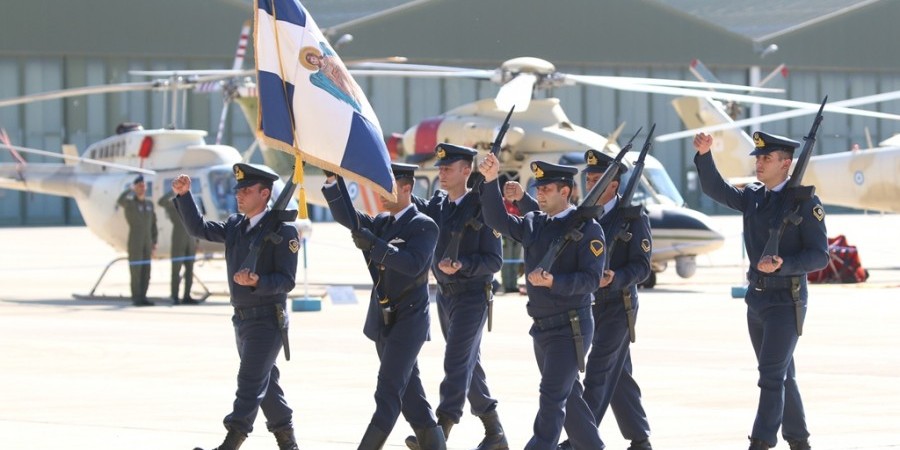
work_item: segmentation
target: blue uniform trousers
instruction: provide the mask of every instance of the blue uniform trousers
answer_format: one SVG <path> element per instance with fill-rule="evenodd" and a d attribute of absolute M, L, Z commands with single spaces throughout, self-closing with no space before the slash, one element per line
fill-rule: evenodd
<path fill-rule="evenodd" d="M 535 324 L 530 331 L 533 341 L 536 360 L 541 374 L 539 408 L 534 424 L 534 434 L 526 446 L 525 450 L 556 450 L 564 423 L 568 421 L 570 425 L 567 429 L 570 439 L 574 442 L 583 443 L 584 448 L 600 450 L 604 448 L 599 432 L 589 408 L 580 396 L 573 399 L 568 398 L 573 390 L 582 391 L 578 376 L 578 365 L 572 329 L 569 323 L 559 327 L 547 330 L 540 330 Z M 588 313 L 579 315 L 584 351 L 589 351 L 594 329 L 592 315 Z"/>
<path fill-rule="evenodd" d="M 777 433 L 780 425 L 785 439 L 806 440 L 810 435 L 806 426 L 805 413 L 796 380 L 793 353 L 798 340 L 794 306 L 788 290 L 758 291 L 751 287 L 746 294 L 748 328 L 751 340 L 758 362 L 760 395 L 758 409 L 751 436 L 763 440 L 773 446 L 777 443 Z M 801 297 L 806 299 L 806 293 L 802 292 Z"/>
<path fill-rule="evenodd" d="M 383 332 L 375 341 L 376 349 L 380 362 L 375 395 L 376 409 L 370 422 L 387 434 L 391 432 L 401 412 L 414 429 L 430 428 L 436 426 L 436 419 L 426 398 L 417 363 L 417 357 L 426 339 L 428 327 L 400 320 L 386 334 Z M 407 325 L 412 325 L 407 329 L 396 329 Z"/>
<path fill-rule="evenodd" d="M 482 416 L 496 408 L 497 400 L 491 397 L 486 382 L 486 377 L 480 362 L 480 346 L 487 317 L 487 303 L 485 290 L 481 289 L 450 296 L 437 292 L 437 308 L 441 330 L 446 342 L 444 365 L 445 376 L 440 386 L 440 404 L 437 409 L 439 415 L 449 418 L 458 423 L 463 411 L 464 401 L 468 398 L 473 416 Z"/>
<path fill-rule="evenodd" d="M 224 421 L 226 428 L 249 434 L 252 430 L 258 411 L 262 408 L 268 430 L 273 431 L 292 426 L 292 411 L 288 406 L 279 383 L 280 374 L 275 362 L 283 344 L 281 332 L 274 316 L 268 316 L 244 320 L 234 315 L 232 321 L 234 326 L 237 348 L 240 358 L 240 365 L 237 378 L 238 386 L 232 412 L 225 417 Z"/>
<path fill-rule="evenodd" d="M 623 301 L 613 301 L 597 302 L 593 308 L 595 324 L 595 332 L 591 351 L 587 360 L 584 381 L 584 392 L 582 396 L 590 409 L 599 427 L 608 407 L 612 408 L 623 437 L 630 440 L 640 440 L 649 437 L 649 425 L 640 398 L 640 390 L 632 375 L 632 367 L 630 355 L 630 341 L 628 331 L 628 324 Z M 576 449 L 584 446 L 574 441 L 569 437 Z M 638 305 L 636 301 L 634 305 L 635 317 L 638 310 Z M 570 398 L 580 394 L 574 390 Z M 570 426 L 567 419 L 566 430 Z"/>

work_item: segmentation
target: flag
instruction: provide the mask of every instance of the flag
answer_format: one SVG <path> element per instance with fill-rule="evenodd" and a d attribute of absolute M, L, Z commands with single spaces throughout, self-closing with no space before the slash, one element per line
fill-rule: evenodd
<path fill-rule="evenodd" d="M 302 157 L 306 161 L 372 188 L 383 197 L 395 200 L 395 191 L 389 156 L 378 119 L 364 94 L 317 26 L 312 17 L 298 0 L 256 0 L 255 23 L 255 46 L 259 107 L 257 134 L 264 144 Z"/>

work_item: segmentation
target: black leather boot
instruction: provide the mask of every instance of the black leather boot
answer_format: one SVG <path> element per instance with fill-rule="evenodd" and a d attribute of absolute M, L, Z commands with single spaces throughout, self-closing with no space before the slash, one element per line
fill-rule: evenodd
<path fill-rule="evenodd" d="M 449 433 L 455 423 L 452 419 L 438 414 L 438 424 L 443 431 L 445 443 L 449 437 Z M 409 436 L 405 439 L 405 443 L 410 450 L 422 450 L 419 445 L 417 436 L 424 431 L 420 429 L 414 429 L 415 436 Z"/>
<path fill-rule="evenodd" d="M 292 427 L 289 427 L 274 431 L 273 431 L 280 450 L 299 450 L 299 447 L 296 441 L 293 428 Z"/>
<path fill-rule="evenodd" d="M 572 450 L 573 448 L 569 440 L 567 439 L 558 444 L 557 449 L 558 450 Z"/>
<path fill-rule="evenodd" d="M 786 440 L 791 450 L 811 450 L 811 447 L 807 439 L 802 440 Z"/>
<path fill-rule="evenodd" d="M 381 450 L 383 447 L 389 435 L 373 424 L 371 422 L 366 430 L 361 442 L 359 445 L 358 450 Z"/>
<path fill-rule="evenodd" d="M 238 450 L 246 439 L 248 434 L 243 433 L 233 430 L 229 430 L 222 444 L 211 450 Z M 197 447 L 193 450 L 204 450 L 201 448 Z"/>
<path fill-rule="evenodd" d="M 638 440 L 632 440 L 630 445 L 627 450 L 652 450 L 652 447 L 649 441 L 649 438 L 645 438 Z"/>
<path fill-rule="evenodd" d="M 769 444 L 762 440 L 750 437 L 750 445 L 749 450 L 769 450 L 770 448 Z"/>
<path fill-rule="evenodd" d="M 508 450 L 509 446 L 502 427 L 499 421 L 498 413 L 494 410 L 482 416 L 479 416 L 484 425 L 485 431 L 485 437 L 474 450 Z"/>
<path fill-rule="evenodd" d="M 428 429 L 420 430 L 416 430 L 416 435 L 420 449 L 423 450 L 446 450 L 446 440 L 442 426 L 438 425 Z"/>

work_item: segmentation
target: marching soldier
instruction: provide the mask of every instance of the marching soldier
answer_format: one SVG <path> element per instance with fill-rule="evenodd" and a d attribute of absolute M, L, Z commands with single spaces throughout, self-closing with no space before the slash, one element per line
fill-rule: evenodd
<path fill-rule="evenodd" d="M 759 181 L 741 189 L 729 185 L 719 174 L 710 153 L 713 137 L 703 133 L 696 134 L 693 144 L 698 153 L 694 159 L 703 192 L 717 202 L 743 213 L 744 242 L 751 265 L 747 273 L 749 284 L 745 299 L 750 338 L 758 361 L 760 395 L 758 408 L 750 439 L 750 450 L 765 450 L 775 446 L 779 427 L 791 450 L 810 450 L 804 410 L 796 380 L 793 353 L 799 337 L 808 296 L 806 273 L 824 267 L 828 260 L 825 213 L 817 196 L 801 201 L 799 208 L 802 220 L 797 226 L 787 226 L 781 239 L 779 255 L 764 255 L 770 228 L 777 226 L 783 211 L 794 206 L 785 204 L 782 188 L 787 184 L 794 151 L 800 145 L 797 141 L 757 131 L 753 136 L 755 148 L 751 155 L 756 156 L 756 176 Z"/>
<path fill-rule="evenodd" d="M 197 242 L 195 238 L 189 235 L 173 202 L 175 195 L 174 191 L 170 191 L 159 200 L 158 204 L 163 207 L 173 226 L 171 236 L 171 297 L 173 305 L 183 304 L 187 305 L 200 304 L 198 300 L 191 298 L 190 294 L 192 285 L 194 260 L 196 255 Z M 179 299 L 179 292 L 182 266 L 184 266 L 184 298 Z"/>
<path fill-rule="evenodd" d="M 626 226 L 631 239 L 607 246 L 608 250 L 614 247 L 616 251 L 607 255 L 608 267 L 603 273 L 599 288 L 594 294 L 593 314 L 595 325 L 593 343 L 586 365 L 583 394 L 573 389 L 571 396 L 581 396 L 590 408 L 599 427 L 607 409 L 611 407 L 623 436 L 631 441 L 630 450 L 652 450 L 649 440 L 649 425 L 640 398 L 640 390 L 632 375 L 632 366 L 629 346 L 634 335 L 633 328 L 638 308 L 637 285 L 651 273 L 650 256 L 652 242 L 649 218 L 643 211 L 620 204 L 622 199 L 617 195 L 622 175 L 628 171 L 626 166 L 620 163 L 618 176 L 600 196 L 597 204 L 603 206 L 599 221 L 609 245 Z M 592 148 L 585 153 L 585 179 L 588 192 L 599 181 L 603 173 L 615 159 Z M 524 212 L 538 209 L 532 197 L 525 195 L 519 183 L 508 183 L 504 190 L 508 198 L 516 202 Z M 572 439 L 559 444 L 558 450 L 587 448 Z"/>
<path fill-rule="evenodd" d="M 151 268 L 150 261 L 156 249 L 158 234 L 155 211 L 152 201 L 146 198 L 146 185 L 143 175 L 138 175 L 134 180 L 130 189 L 125 190 L 117 200 L 117 205 L 123 208 L 129 228 L 127 248 L 130 271 L 132 301 L 135 306 L 153 306 L 153 302 L 147 300 Z"/>
<path fill-rule="evenodd" d="M 502 234 L 523 243 L 529 301 L 526 310 L 535 322 L 529 331 L 534 343 L 535 356 L 541 373 L 539 407 L 533 429 L 534 433 L 526 446 L 526 450 L 556 450 L 565 419 L 570 419 L 569 435 L 591 449 L 602 449 L 603 445 L 590 410 L 579 396 L 566 404 L 573 389 L 581 389 L 577 374 L 584 363 L 585 352 L 589 349 L 594 328 L 591 310 L 592 294 L 599 284 L 605 261 L 603 234 L 601 227 L 591 219 L 581 228 L 582 237 L 564 246 L 552 267 L 544 268 L 539 265 L 554 241 L 567 233 L 571 223 L 580 219 L 575 207 L 569 204 L 577 168 L 538 161 L 532 162 L 540 212 L 531 212 L 522 217 L 508 215 L 503 204 L 497 179 L 499 162 L 493 154 L 488 154 L 478 167 L 485 178 L 482 201 L 485 223 Z"/>
<path fill-rule="evenodd" d="M 274 434 L 280 450 L 298 450 L 292 422 L 292 409 L 288 406 L 280 382 L 280 372 L 274 361 L 284 346 L 288 355 L 286 302 L 288 294 L 294 287 L 300 245 L 296 229 L 291 223 L 277 222 L 270 223 L 268 204 L 277 175 L 267 167 L 240 163 L 233 166 L 236 180 L 235 195 L 240 213 L 231 215 L 223 222 L 208 221 L 201 216 L 190 190 L 191 178 L 181 174 L 172 181 L 175 205 L 187 229 L 193 236 L 211 241 L 224 243 L 231 304 L 234 308 L 233 322 L 240 363 L 237 378 L 237 390 L 232 412 L 223 419 L 227 434 L 222 444 L 213 450 L 238 450 L 252 429 L 258 412 L 261 408 L 265 416 L 267 429 Z M 277 234 L 277 238 L 262 240 L 255 272 L 240 268 L 261 232 L 265 237 L 270 233 Z"/>
<path fill-rule="evenodd" d="M 483 225 L 479 196 L 467 189 L 467 182 L 472 171 L 476 150 L 464 147 L 443 143 L 437 146 L 436 153 L 441 189 L 428 201 L 414 196 L 413 201 L 419 210 L 434 220 L 440 228 L 432 266 L 438 287 L 436 303 L 442 332 L 446 342 L 444 361 L 444 378 L 440 386 L 440 403 L 436 411 L 439 422 L 447 439 L 452 426 L 460 421 L 467 397 L 473 414 L 480 418 L 485 428 L 485 436 L 475 450 L 507 450 L 508 444 L 496 410 L 497 400 L 491 397 L 480 359 L 480 346 L 485 325 L 491 313 L 492 292 L 491 285 L 493 276 L 502 266 L 500 234 Z M 407 446 L 414 450 L 420 449 L 413 436 L 407 438 Z M 451 246 L 456 260 L 447 251 Z"/>
<path fill-rule="evenodd" d="M 418 446 L 424 450 L 446 450 L 445 436 L 426 398 L 419 374 L 417 358 L 422 346 L 429 336 L 430 320 L 429 316 L 428 271 L 431 265 L 439 230 L 432 220 L 418 211 L 411 201 L 415 165 L 393 163 L 392 168 L 397 187 L 397 202 L 384 201 L 387 212 L 372 217 L 354 210 L 355 218 L 351 215 L 349 198 L 343 198 L 342 190 L 333 174 L 329 174 L 323 192 L 335 220 L 352 230 L 357 220 L 360 228 L 352 232 L 353 242 L 363 253 L 374 284 L 363 333 L 374 342 L 380 362 L 375 395 L 376 410 L 358 448 L 360 450 L 381 450 L 401 413 L 415 430 Z"/>

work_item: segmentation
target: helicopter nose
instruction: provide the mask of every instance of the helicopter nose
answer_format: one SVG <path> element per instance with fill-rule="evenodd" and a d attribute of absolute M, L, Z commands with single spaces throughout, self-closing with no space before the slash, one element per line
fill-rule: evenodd
<path fill-rule="evenodd" d="M 668 250 L 680 255 L 695 255 L 708 253 L 722 247 L 725 237 L 710 226 L 710 218 L 699 211 L 681 207 L 669 207 L 649 212 L 651 228 L 654 233 L 654 251 Z M 659 241 L 655 236 L 658 232 L 667 237 Z"/>

